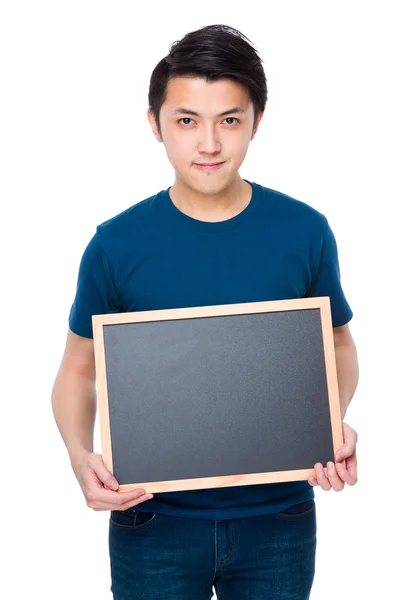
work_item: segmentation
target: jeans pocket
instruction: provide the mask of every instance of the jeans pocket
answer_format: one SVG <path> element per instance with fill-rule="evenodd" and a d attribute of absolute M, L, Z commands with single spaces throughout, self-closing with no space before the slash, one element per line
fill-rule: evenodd
<path fill-rule="evenodd" d="M 275 513 L 272 513 L 274 517 L 284 520 L 295 520 L 306 517 L 312 514 L 315 510 L 315 500 L 311 499 L 311 500 L 291 506 L 283 511 Z"/>
<path fill-rule="evenodd" d="M 156 513 L 139 511 L 130 508 L 123 511 L 111 511 L 110 520 L 110 525 L 120 529 L 134 531 L 142 529 L 147 527 L 154 523 L 156 515 Z"/>

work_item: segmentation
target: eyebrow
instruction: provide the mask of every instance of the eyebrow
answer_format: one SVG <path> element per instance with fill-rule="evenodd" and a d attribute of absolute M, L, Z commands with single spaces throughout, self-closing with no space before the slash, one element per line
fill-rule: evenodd
<path fill-rule="evenodd" d="M 246 114 L 246 111 L 239 107 L 235 106 L 235 107 L 229 109 L 215 116 L 220 117 L 225 116 L 229 114 Z M 180 107 L 174 110 L 173 110 L 172 114 L 185 114 L 197 116 L 201 116 L 200 113 L 194 111 L 186 108 L 184 107 Z"/>

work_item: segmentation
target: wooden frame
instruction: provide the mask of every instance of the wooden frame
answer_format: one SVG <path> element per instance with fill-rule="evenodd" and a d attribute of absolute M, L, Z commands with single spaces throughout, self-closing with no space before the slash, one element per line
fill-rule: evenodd
<path fill-rule="evenodd" d="M 328 296 L 319 297 L 243 303 L 183 308 L 95 315 L 92 316 L 96 371 L 96 378 L 103 462 L 109 471 L 113 474 L 113 465 L 107 385 L 103 328 L 106 325 L 215 316 L 234 315 L 319 308 L 320 314 L 324 347 L 325 366 L 328 392 L 334 455 L 343 443 L 343 437 L 331 314 L 330 301 Z M 144 488 L 147 493 L 156 493 L 183 490 L 212 488 L 219 487 L 303 480 L 315 475 L 314 464 L 312 469 L 263 473 L 257 473 L 155 482 L 142 482 L 118 486 L 119 491 L 126 491 L 137 488 Z"/>

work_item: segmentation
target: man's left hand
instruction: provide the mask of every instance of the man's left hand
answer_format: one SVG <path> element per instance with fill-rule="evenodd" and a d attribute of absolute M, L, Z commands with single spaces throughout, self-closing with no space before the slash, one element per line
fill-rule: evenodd
<path fill-rule="evenodd" d="M 344 487 L 346 483 L 351 486 L 357 484 L 357 465 L 356 446 L 358 438 L 357 432 L 347 424 L 342 422 L 344 443 L 339 449 L 336 454 L 336 464 L 328 461 L 327 466 L 328 478 L 321 463 L 316 463 L 314 467 L 317 475 L 309 477 L 308 481 L 313 487 L 319 485 L 326 491 L 333 489 L 340 492 Z M 346 468 L 339 461 L 346 460 Z"/>

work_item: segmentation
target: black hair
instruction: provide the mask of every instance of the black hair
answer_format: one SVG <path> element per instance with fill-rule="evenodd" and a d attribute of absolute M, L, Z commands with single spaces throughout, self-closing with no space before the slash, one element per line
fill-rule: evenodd
<path fill-rule="evenodd" d="M 257 51 L 246 36 L 237 30 L 226 25 L 217 24 L 203 27 L 198 30 L 187 33 L 181 40 L 173 42 L 169 48 L 169 54 L 160 61 L 153 70 L 150 80 L 148 96 L 149 107 L 154 115 L 158 130 L 161 135 L 159 114 L 160 109 L 166 98 L 167 86 L 169 80 L 174 77 L 203 77 L 207 82 L 225 78 L 234 80 L 247 87 L 254 109 L 254 119 L 253 130 L 260 113 L 264 112 L 267 99 L 267 84 L 262 62 Z"/>

